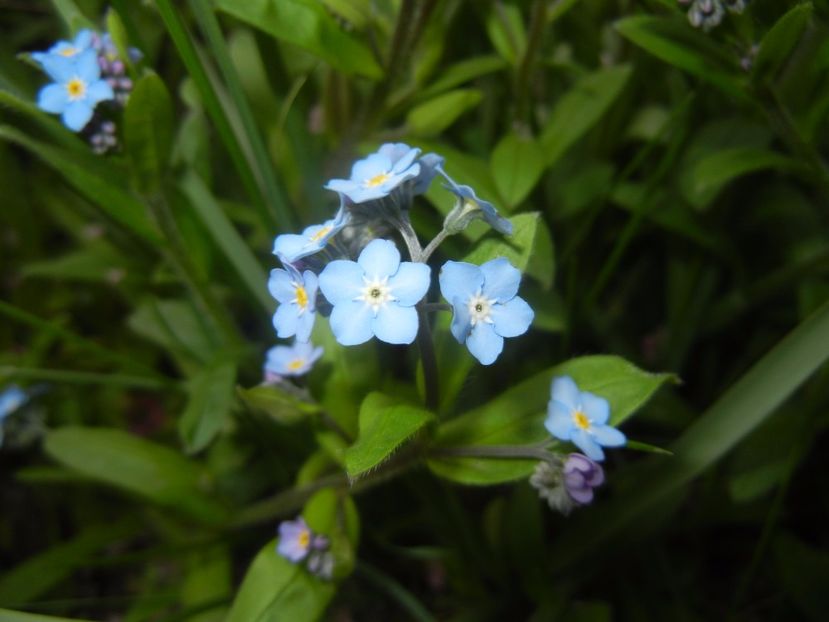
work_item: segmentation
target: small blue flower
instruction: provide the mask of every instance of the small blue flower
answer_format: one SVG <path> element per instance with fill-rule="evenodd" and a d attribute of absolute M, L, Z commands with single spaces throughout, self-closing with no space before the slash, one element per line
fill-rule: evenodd
<path fill-rule="evenodd" d="M 31 54 L 32 58 L 36 61 L 42 64 L 45 59 L 46 61 L 48 56 L 58 56 L 66 58 L 73 58 L 93 47 L 95 37 L 95 33 L 89 29 L 85 29 L 80 31 L 72 41 L 68 41 L 62 40 L 55 43 L 50 49 L 45 52 L 35 52 Z"/>
<path fill-rule="evenodd" d="M 442 267 L 439 279 L 441 292 L 444 298 L 452 304 L 453 312 L 451 331 L 459 343 L 466 344 L 472 355 L 485 365 L 493 363 L 502 352 L 504 337 L 516 337 L 527 331 L 535 315 L 528 304 L 517 295 L 521 277 L 520 271 L 509 263 L 506 258 L 500 257 L 478 266 L 469 263 L 449 261 Z"/>
<path fill-rule="evenodd" d="M 283 263 L 286 269 L 275 269 L 271 271 L 268 286 L 271 295 L 280 303 L 273 317 L 273 324 L 280 338 L 295 336 L 298 341 L 307 342 L 310 338 L 316 315 L 316 301 L 318 282 L 317 276 L 308 269 L 302 274 L 289 263 L 283 259 Z"/>
<path fill-rule="evenodd" d="M 38 97 L 38 107 L 48 112 L 62 115 L 62 121 L 66 127 L 77 132 L 84 128 L 92 117 L 95 106 L 101 101 L 114 99 L 113 88 L 105 81 L 100 79 L 100 69 L 96 52 L 90 48 L 74 57 L 68 58 L 58 55 L 48 54 L 41 62 L 44 69 L 55 82 L 42 88 Z"/>
<path fill-rule="evenodd" d="M 333 306 L 330 321 L 332 330 L 338 342 L 343 345 L 355 345 L 363 343 L 375 336 L 382 341 L 393 344 L 409 344 L 413 342 L 418 330 L 418 318 L 414 305 L 424 297 L 429 287 L 431 270 L 428 265 L 421 263 L 401 262 L 399 252 L 392 241 L 377 239 L 369 243 L 362 251 L 357 261 L 337 260 L 330 262 L 320 274 L 319 282 L 321 291 Z"/>
<path fill-rule="evenodd" d="M 277 546 L 277 553 L 293 563 L 297 563 L 303 560 L 308 554 L 311 548 L 313 537 L 312 532 L 302 517 L 298 517 L 295 521 L 283 521 L 279 526 L 279 540 Z"/>
<path fill-rule="evenodd" d="M 548 405 L 548 416 L 544 425 L 552 435 L 561 440 L 572 442 L 594 461 L 601 461 L 605 458 L 602 446 L 612 447 L 621 446 L 627 442 L 623 433 L 607 424 L 610 413 L 610 407 L 606 399 L 588 392 L 582 392 L 569 376 L 554 378 L 551 388 L 551 399 Z"/>
<path fill-rule="evenodd" d="M 386 143 L 375 153 L 362 160 L 357 161 L 352 167 L 350 179 L 331 179 L 324 188 L 336 191 L 346 196 L 356 204 L 387 196 L 405 181 L 416 178 L 420 172 L 420 165 L 414 161 L 420 153 L 420 149 L 412 148 L 402 143 Z"/>
<path fill-rule="evenodd" d="M 7 417 L 22 407 L 28 400 L 28 396 L 18 385 L 10 385 L 0 396 L 0 447 L 3 442 L 3 422 Z"/>
<path fill-rule="evenodd" d="M 458 197 L 458 202 L 456 210 L 462 213 L 477 214 L 481 217 L 493 228 L 497 231 L 505 235 L 511 235 L 513 231 L 512 223 L 508 220 L 500 216 L 493 204 L 477 197 L 476 193 L 470 186 L 457 184 L 439 167 L 437 169 L 449 183 L 446 188 Z"/>
<path fill-rule="evenodd" d="M 315 347 L 311 344 L 297 341 L 291 346 L 275 346 L 268 350 L 264 368 L 266 380 L 270 382 L 285 376 L 300 376 L 309 372 L 313 365 L 323 354 L 323 347 Z"/>
<path fill-rule="evenodd" d="M 284 258 L 287 262 L 292 263 L 302 258 L 319 252 L 326 246 L 330 239 L 348 224 L 350 216 L 346 209 L 342 205 L 333 219 L 328 220 L 319 225 L 313 225 L 306 228 L 301 235 L 293 234 L 285 234 L 277 236 L 274 243 L 273 253 Z"/>

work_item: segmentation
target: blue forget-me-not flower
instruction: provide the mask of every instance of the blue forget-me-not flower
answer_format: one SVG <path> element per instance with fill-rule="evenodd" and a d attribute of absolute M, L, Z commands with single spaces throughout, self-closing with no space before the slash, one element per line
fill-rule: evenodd
<path fill-rule="evenodd" d="M 393 344 L 409 344 L 413 342 L 418 330 L 418 317 L 414 305 L 424 297 L 430 285 L 430 267 L 424 263 L 401 262 L 399 250 L 390 240 L 377 239 L 370 242 L 362 251 L 357 261 L 337 260 L 330 262 L 319 275 L 320 290 L 333 306 L 330 321 L 332 330 L 338 342 L 343 345 L 355 345 L 363 343 L 375 336 L 382 341 Z"/>
<path fill-rule="evenodd" d="M 93 47 L 95 34 L 94 32 L 88 29 L 82 29 L 75 37 L 72 41 L 68 41 L 62 40 L 55 43 L 50 49 L 45 52 L 35 52 L 30 55 L 34 60 L 42 64 L 50 56 L 60 56 L 66 58 L 71 58 Z"/>
<path fill-rule="evenodd" d="M 28 400 L 28 395 L 18 385 L 10 385 L 0 396 L 0 446 L 2 446 L 4 436 L 3 433 L 3 423 L 6 418 L 24 405 Z"/>
<path fill-rule="evenodd" d="M 396 188 L 406 181 L 416 178 L 420 172 L 420 165 L 414 161 L 421 151 L 401 143 L 386 143 L 376 152 L 354 163 L 349 179 L 332 179 L 324 187 L 338 192 L 348 197 L 353 203 L 357 204 L 387 196 Z"/>
<path fill-rule="evenodd" d="M 493 204 L 477 197 L 474 189 L 469 186 L 456 183 L 438 167 L 437 169 L 449 183 L 445 187 L 458 197 L 457 205 L 447 219 L 457 214 L 455 218 L 460 224 L 460 229 L 468 225 L 468 219 L 477 217 L 481 218 L 495 230 L 505 235 L 511 235 L 513 231 L 512 223 L 507 219 L 500 216 Z"/>
<path fill-rule="evenodd" d="M 302 561 L 308 554 L 311 548 L 313 537 L 313 533 L 302 517 L 298 517 L 295 521 L 283 521 L 279 526 L 279 540 L 277 546 L 277 553 L 294 563 Z"/>
<path fill-rule="evenodd" d="M 92 49 L 88 49 L 69 58 L 59 54 L 47 54 L 39 60 L 43 68 L 55 82 L 40 89 L 37 106 L 48 112 L 61 115 L 62 121 L 66 127 L 77 132 L 83 129 L 92 118 L 94 109 L 99 102 L 114 99 L 113 89 L 107 82 L 101 79 L 100 68 L 96 51 Z"/>
<path fill-rule="evenodd" d="M 275 269 L 271 271 L 268 286 L 271 295 L 280 303 L 273 317 L 273 324 L 280 338 L 295 336 L 298 341 L 307 342 L 310 338 L 316 315 L 316 300 L 318 284 L 317 276 L 308 269 L 302 274 L 288 262 L 283 260 L 286 269 Z"/>
<path fill-rule="evenodd" d="M 509 263 L 506 258 L 500 257 L 478 266 L 464 262 L 447 261 L 442 268 L 439 279 L 441 293 L 445 299 L 451 303 L 453 310 L 451 332 L 458 342 L 466 345 L 473 356 L 486 366 L 493 363 L 502 351 L 504 338 L 518 336 L 527 331 L 535 315 L 528 304 L 517 295 L 521 277 L 520 271 Z"/>
<path fill-rule="evenodd" d="M 591 459 L 597 461 L 601 461 L 605 458 L 602 446 L 610 447 L 623 446 L 627 441 L 623 433 L 607 424 L 610 414 L 610 406 L 606 399 L 588 392 L 580 391 L 573 379 L 568 376 L 554 378 L 551 388 L 551 399 L 548 404 L 548 416 L 544 425 L 552 435 L 560 440 L 571 441 Z"/>
<path fill-rule="evenodd" d="M 312 225 L 304 229 L 301 235 L 293 234 L 283 234 L 276 237 L 274 244 L 273 253 L 284 258 L 288 262 L 292 263 L 302 258 L 319 252 L 326 246 L 330 239 L 348 224 L 349 214 L 342 204 L 335 217 L 317 225 Z"/>
<path fill-rule="evenodd" d="M 323 348 L 314 346 L 310 343 L 297 341 L 292 346 L 278 345 L 268 350 L 264 368 L 266 380 L 272 381 L 285 376 L 299 376 L 308 373 L 314 364 L 323 355 Z"/>

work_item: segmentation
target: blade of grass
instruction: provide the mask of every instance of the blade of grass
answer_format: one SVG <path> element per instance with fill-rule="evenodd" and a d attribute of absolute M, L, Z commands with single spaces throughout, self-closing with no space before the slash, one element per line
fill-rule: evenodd
<path fill-rule="evenodd" d="M 37 368 L 28 368 L 12 366 L 0 366 L 0 378 L 15 378 L 59 383 L 80 384 L 98 384 L 152 390 L 161 390 L 170 388 L 174 383 L 144 376 L 65 370 Z"/>

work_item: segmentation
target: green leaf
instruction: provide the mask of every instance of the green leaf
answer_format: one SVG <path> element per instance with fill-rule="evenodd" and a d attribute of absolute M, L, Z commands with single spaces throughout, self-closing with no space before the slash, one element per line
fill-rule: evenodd
<path fill-rule="evenodd" d="M 439 134 L 454 123 L 463 113 L 479 104 L 482 99 L 482 94 L 479 90 L 471 89 L 456 89 L 440 95 L 415 107 L 409 111 L 406 120 L 407 129 L 412 134 L 418 136 L 433 136 Z"/>
<path fill-rule="evenodd" d="M 151 73 L 140 79 L 136 84 L 129 98 L 124 114 L 124 129 L 125 145 L 137 186 L 143 192 L 151 192 L 158 189 L 166 172 L 172 142 L 173 124 L 172 102 L 166 87 L 161 79 L 155 74 Z"/>
<path fill-rule="evenodd" d="M 527 43 L 527 38 L 520 9 L 516 6 L 506 3 L 499 3 L 495 5 L 491 5 L 485 20 L 485 27 L 493 45 L 500 55 L 511 64 L 517 66 L 525 54 Z"/>
<path fill-rule="evenodd" d="M 67 618 L 21 612 L 4 609 L 0 609 L 0 619 L 4 622 L 89 622 L 89 620 L 73 618 L 71 619 Z"/>
<path fill-rule="evenodd" d="M 459 62 L 448 67 L 440 73 L 440 77 L 419 94 L 418 99 L 426 99 L 459 85 L 486 74 L 502 70 L 507 67 L 507 63 L 502 59 L 494 55 L 476 57 Z"/>
<path fill-rule="evenodd" d="M 119 14 L 115 8 L 110 7 L 107 12 L 106 19 L 106 28 L 117 51 L 119 57 L 128 67 L 132 67 L 133 62 L 129 52 L 129 38 L 124 24 Z"/>
<path fill-rule="evenodd" d="M 226 514 L 224 508 L 200 490 L 204 474 L 199 466 L 187 460 L 171 449 L 130 435 L 119 430 L 102 428 L 64 427 L 48 433 L 45 443 L 46 452 L 60 463 L 92 479 L 140 496 L 157 504 L 177 510 L 197 520 L 213 524 L 221 522 Z"/>
<path fill-rule="evenodd" d="M 25 277 L 42 277 L 66 280 L 101 282 L 108 282 L 116 284 L 135 268 L 124 256 L 107 243 L 98 241 L 59 257 L 26 264 L 21 271 L 21 275 Z"/>
<path fill-rule="evenodd" d="M 515 134 L 508 134 L 496 146 L 491 157 L 491 170 L 500 194 L 504 199 L 509 208 L 513 208 L 522 202 L 534 187 L 540 178 L 545 166 L 545 156 L 536 142 L 528 138 L 522 138 Z"/>
<path fill-rule="evenodd" d="M 212 360 L 217 347 L 214 337 L 209 331 L 202 317 L 188 300 L 159 300 L 151 298 L 139 304 L 126 323 L 135 332 L 161 346 L 167 351 L 205 364 Z"/>
<path fill-rule="evenodd" d="M 484 445 L 519 445 L 537 443 L 550 436 L 544 426 L 553 377 L 566 375 L 572 377 L 582 391 L 588 391 L 608 400 L 611 410 L 610 424 L 618 426 L 635 413 L 664 384 L 674 378 L 669 374 L 654 374 L 643 371 L 621 358 L 608 355 L 597 355 L 572 359 L 538 374 L 508 390 L 486 404 L 449 421 L 438 429 L 435 444 L 436 448 L 465 447 Z M 431 458 L 428 462 L 429 468 L 442 477 L 465 484 L 487 485 L 528 477 L 538 460 L 446 456 Z"/>
<path fill-rule="evenodd" d="M 781 17 L 761 40 L 760 45 L 752 66 L 752 78 L 757 81 L 773 78 L 783 66 L 793 51 L 802 39 L 802 35 L 810 23 L 813 10 L 812 4 L 807 2 L 795 6 Z"/>
<path fill-rule="evenodd" d="M 741 79 L 736 62 L 737 56 L 717 44 L 714 39 L 689 26 L 684 19 L 649 16 L 631 16 L 623 19 L 616 23 L 617 31 L 632 42 L 660 59 L 715 85 L 733 96 L 746 99 L 738 85 Z"/>
<path fill-rule="evenodd" d="M 676 455 L 672 459 L 657 458 L 629 469 L 627 474 L 618 473 L 632 485 L 625 494 L 603 505 L 600 510 L 583 512 L 580 522 L 570 524 L 562 534 L 550 556 L 555 570 L 560 570 L 614 543 L 633 542 L 625 533 L 638 529 L 643 520 L 654 513 L 668 500 L 721 459 L 762 423 L 810 376 L 829 359 L 829 350 L 825 346 L 829 341 L 829 304 L 824 304 L 818 311 L 791 332 L 722 395 L 669 449 Z M 665 524 L 666 516 L 658 523 Z"/>
<path fill-rule="evenodd" d="M 109 216 L 146 241 L 155 246 L 161 242 L 155 229 L 148 218 L 144 205 L 122 185 L 116 181 L 123 178 L 122 172 L 117 168 L 109 165 L 101 158 L 47 145 L 31 139 L 17 130 L 4 126 L 0 126 L 0 138 L 17 144 L 27 149 L 62 176 L 71 186 L 98 206 Z"/>
<path fill-rule="evenodd" d="M 432 413 L 414 406 L 398 403 L 391 397 L 378 393 L 370 393 L 363 402 L 359 414 L 359 432 L 357 441 L 345 451 L 345 465 L 350 478 L 355 478 L 374 468 L 389 458 L 393 452 L 434 418 Z"/>
<path fill-rule="evenodd" d="M 78 8 L 75 2 L 71 0 L 51 0 L 52 4 L 59 15 L 67 26 L 72 35 L 85 28 L 91 29 L 95 29 L 95 24 L 84 15 Z"/>
<path fill-rule="evenodd" d="M 540 143 L 548 166 L 552 165 L 591 128 L 597 123 L 621 93 L 632 72 L 631 65 L 621 65 L 614 67 L 602 69 L 584 76 L 569 90 L 559 100 L 552 111 L 541 134 Z"/>
<path fill-rule="evenodd" d="M 202 180 L 194 171 L 188 171 L 181 184 L 182 189 L 187 196 L 193 209 L 210 233 L 218 247 L 222 250 L 229 265 L 233 267 L 239 277 L 250 293 L 268 313 L 272 313 L 275 304 L 267 290 L 268 277 L 246 243 Z"/>
<path fill-rule="evenodd" d="M 271 622 L 275 620 L 289 620 L 293 622 L 315 622 L 320 618 L 335 592 L 335 585 L 331 582 L 321 580 L 314 577 L 301 566 L 290 562 L 276 553 L 276 540 L 271 540 L 258 554 L 249 568 L 225 622 Z"/>
<path fill-rule="evenodd" d="M 322 4 L 316 0 L 216 0 L 215 7 L 279 39 L 298 46 L 321 58 L 334 68 L 350 74 L 355 74 L 375 79 L 382 77 L 382 70 L 366 45 L 341 29 Z"/>
<path fill-rule="evenodd" d="M 537 211 L 518 215 L 510 219 L 513 226 L 513 235 L 503 236 L 494 232 L 483 237 L 463 260 L 479 265 L 497 257 L 505 257 L 518 269 L 536 278 L 543 286 L 548 288 L 552 285 L 555 270 L 551 236 Z"/>
<path fill-rule="evenodd" d="M 208 446 L 226 423 L 233 404 L 236 374 L 236 365 L 229 361 L 222 361 L 214 365 L 204 368 L 190 381 L 188 386 L 189 398 L 186 408 L 179 422 L 179 432 L 187 452 L 192 453 L 198 452 Z"/>
<path fill-rule="evenodd" d="M 248 389 L 237 389 L 241 398 L 249 407 L 263 411 L 275 420 L 286 424 L 290 424 L 305 419 L 310 415 L 321 413 L 320 405 L 309 400 L 307 393 L 301 392 L 297 389 L 292 390 L 292 385 L 261 385 Z"/>

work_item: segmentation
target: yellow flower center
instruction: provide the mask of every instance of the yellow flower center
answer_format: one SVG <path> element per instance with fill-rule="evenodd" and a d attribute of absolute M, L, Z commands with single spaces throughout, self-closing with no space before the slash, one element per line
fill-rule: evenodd
<path fill-rule="evenodd" d="M 573 412 L 572 417 L 575 425 L 582 429 L 586 430 L 590 428 L 590 420 L 581 410 L 577 410 Z"/>
<path fill-rule="evenodd" d="M 77 77 L 70 80 L 66 85 L 69 99 L 73 101 L 84 97 L 86 90 L 86 85 L 84 81 Z"/>
<path fill-rule="evenodd" d="M 59 52 L 60 55 L 66 57 L 70 57 L 75 55 L 79 51 L 74 47 L 69 46 L 65 48 Z"/>
<path fill-rule="evenodd" d="M 289 370 L 293 371 L 297 371 L 302 368 L 305 364 L 304 360 L 300 358 L 292 360 L 287 366 Z M 307 532 L 303 532 L 300 536 L 300 541 L 305 537 L 307 541 Z"/>
<path fill-rule="evenodd" d="M 295 302 L 300 308 L 304 310 L 307 306 L 309 301 L 307 293 L 304 287 L 298 284 L 295 288 L 295 293 L 296 297 Z"/>
<path fill-rule="evenodd" d="M 365 181 L 364 184 L 367 187 L 375 187 L 387 181 L 391 176 L 387 173 L 381 173 Z"/>
<path fill-rule="evenodd" d="M 319 231 L 309 238 L 312 242 L 317 242 L 327 235 L 331 231 L 332 227 L 322 227 Z"/>

